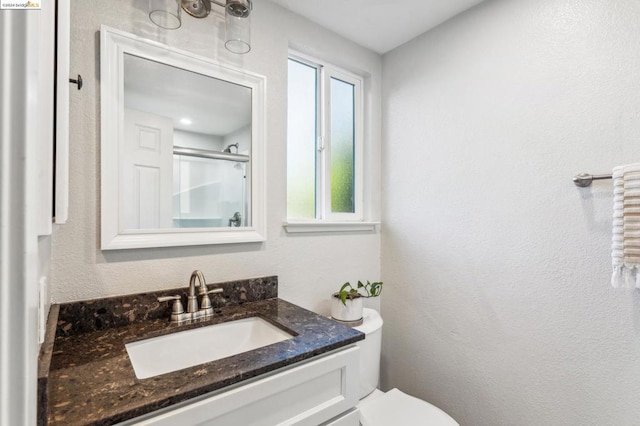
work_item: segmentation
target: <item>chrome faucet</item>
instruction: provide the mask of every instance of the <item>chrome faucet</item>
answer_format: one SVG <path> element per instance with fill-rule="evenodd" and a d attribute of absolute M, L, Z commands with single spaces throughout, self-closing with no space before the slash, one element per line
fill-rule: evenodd
<path fill-rule="evenodd" d="M 224 292 L 222 288 L 217 288 L 209 291 L 203 274 L 200 270 L 192 271 L 189 284 L 189 291 L 187 299 L 187 312 L 184 312 L 180 296 L 171 296 L 159 297 L 157 300 L 161 302 L 174 300 L 170 320 L 173 323 L 180 323 L 201 318 L 207 318 L 213 316 L 213 310 L 209 294 L 220 293 Z M 201 298 L 200 306 L 198 304 L 198 297 L 196 294 L 196 281 L 198 281 L 198 294 Z"/>
<path fill-rule="evenodd" d="M 201 292 L 203 285 L 206 290 L 205 280 L 202 272 L 198 270 L 192 272 L 190 279 L 189 286 L 189 292 L 187 300 L 187 312 L 195 314 L 199 311 L 197 297 L 195 292 L 196 278 L 198 282 L 198 287 Z"/>
<path fill-rule="evenodd" d="M 194 319 L 203 317 L 206 318 L 213 315 L 213 310 L 209 294 L 222 293 L 224 289 L 218 288 L 212 290 L 208 290 L 204 276 L 200 270 L 196 270 L 192 274 L 190 279 L 187 312 L 192 313 Z M 198 281 L 199 294 L 201 298 L 200 306 L 198 307 L 197 297 L 195 294 L 195 281 Z"/>

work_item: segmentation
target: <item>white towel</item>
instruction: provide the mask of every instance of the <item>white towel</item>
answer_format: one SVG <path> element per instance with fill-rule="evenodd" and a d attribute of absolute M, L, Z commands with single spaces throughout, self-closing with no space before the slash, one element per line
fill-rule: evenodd
<path fill-rule="evenodd" d="M 613 287 L 635 287 L 640 288 L 640 162 L 628 165 L 614 167 L 612 176 L 614 192 L 613 207 L 612 258 L 613 272 L 611 280 Z"/>

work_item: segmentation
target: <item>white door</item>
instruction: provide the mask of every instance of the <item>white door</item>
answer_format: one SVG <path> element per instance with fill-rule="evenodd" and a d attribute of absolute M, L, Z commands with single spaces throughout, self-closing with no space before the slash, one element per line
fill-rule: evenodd
<path fill-rule="evenodd" d="M 121 230 L 134 229 L 149 229 L 168 228 L 172 227 L 173 135 L 173 121 L 169 118 L 131 109 L 125 109 L 124 128 L 125 135 L 124 139 L 123 156 L 121 160 L 120 179 L 120 191 L 122 195 L 120 213 L 120 222 Z"/>

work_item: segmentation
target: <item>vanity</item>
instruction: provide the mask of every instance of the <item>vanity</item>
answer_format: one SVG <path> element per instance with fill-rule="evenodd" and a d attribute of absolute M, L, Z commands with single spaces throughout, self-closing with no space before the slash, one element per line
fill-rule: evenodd
<path fill-rule="evenodd" d="M 288 302 L 277 297 L 277 276 L 221 283 L 209 286 L 223 291 L 211 297 L 214 313 L 212 317 L 179 324 L 169 323 L 171 307 L 156 299 L 177 294 L 186 299 L 185 288 L 56 305 L 51 308 L 46 338 L 40 354 L 38 387 L 39 397 L 38 418 L 41 425 L 234 425 L 328 425 L 337 426 L 358 425 L 358 348 L 354 343 L 365 338 L 362 333 Z M 285 337 L 274 343 L 186 368 L 141 378 L 134 369 L 127 348 L 130 343 L 202 329 L 220 324 L 236 324 L 256 319 L 285 333 Z M 202 348 L 178 348 L 187 355 Z"/>

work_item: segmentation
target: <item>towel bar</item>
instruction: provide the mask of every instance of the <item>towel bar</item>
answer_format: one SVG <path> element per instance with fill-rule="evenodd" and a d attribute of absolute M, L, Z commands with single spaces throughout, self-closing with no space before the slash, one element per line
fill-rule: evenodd
<path fill-rule="evenodd" d="M 573 181 L 576 186 L 581 187 L 586 187 L 590 186 L 593 180 L 613 179 L 611 174 L 601 175 L 593 175 L 585 173 L 581 173 L 581 174 L 574 176 Z"/>

